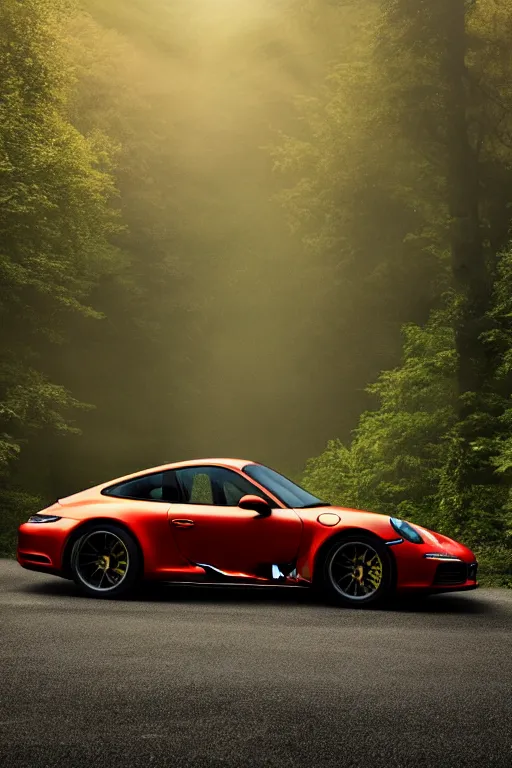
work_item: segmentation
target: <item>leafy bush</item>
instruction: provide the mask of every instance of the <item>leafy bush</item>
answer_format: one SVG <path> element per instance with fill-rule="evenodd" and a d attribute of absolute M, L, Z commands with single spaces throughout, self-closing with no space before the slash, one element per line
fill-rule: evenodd
<path fill-rule="evenodd" d="M 35 513 L 45 506 L 43 500 L 36 496 L 25 493 L 19 490 L 0 490 L 0 556 L 14 557 L 16 553 L 16 547 L 17 529 L 20 524 L 28 519 L 30 515 Z"/>

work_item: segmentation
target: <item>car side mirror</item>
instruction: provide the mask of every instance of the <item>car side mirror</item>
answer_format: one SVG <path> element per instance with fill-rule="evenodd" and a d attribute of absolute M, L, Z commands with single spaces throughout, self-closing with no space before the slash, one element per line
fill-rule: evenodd
<path fill-rule="evenodd" d="M 268 502 L 262 498 L 255 495 L 245 495 L 239 500 L 238 505 L 241 509 L 256 511 L 259 515 L 264 517 L 271 515 L 271 508 Z"/>

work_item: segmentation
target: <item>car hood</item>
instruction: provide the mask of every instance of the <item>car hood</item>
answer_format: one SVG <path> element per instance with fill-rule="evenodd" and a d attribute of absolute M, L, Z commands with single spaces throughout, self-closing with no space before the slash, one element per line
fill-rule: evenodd
<path fill-rule="evenodd" d="M 296 508 L 295 511 L 300 517 L 309 520 L 316 519 L 320 516 L 326 514 L 334 514 L 339 516 L 342 521 L 353 520 L 357 518 L 362 518 L 380 520 L 386 519 L 389 520 L 389 515 L 385 515 L 381 513 L 367 511 L 330 505 L 301 508 Z"/>
<path fill-rule="evenodd" d="M 326 505 L 321 507 L 305 508 L 296 508 L 295 511 L 305 524 L 313 524 L 317 522 L 322 525 L 333 528 L 339 525 L 345 527 L 365 528 L 385 538 L 397 537 L 389 521 L 389 515 L 373 512 L 335 506 Z"/>

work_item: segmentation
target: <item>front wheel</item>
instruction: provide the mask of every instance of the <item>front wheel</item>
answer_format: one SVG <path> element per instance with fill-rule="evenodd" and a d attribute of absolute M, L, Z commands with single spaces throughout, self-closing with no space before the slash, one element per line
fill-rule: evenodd
<path fill-rule="evenodd" d="M 89 596 L 99 598 L 114 598 L 126 594 L 133 588 L 139 577 L 141 561 L 137 546 L 132 536 L 121 527 L 109 524 L 99 524 L 87 529 L 74 544 L 71 555 L 71 569 L 75 583 Z"/>
<path fill-rule="evenodd" d="M 354 607 L 361 607 L 380 602 L 390 591 L 392 583 L 392 564 L 391 557 L 385 545 L 373 536 L 355 534 L 336 541 L 327 552 L 322 569 L 322 588 L 328 598 L 339 604 Z"/>

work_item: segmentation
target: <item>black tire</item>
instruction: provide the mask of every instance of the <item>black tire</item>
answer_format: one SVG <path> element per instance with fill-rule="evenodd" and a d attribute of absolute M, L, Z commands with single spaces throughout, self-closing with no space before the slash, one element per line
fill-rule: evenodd
<path fill-rule="evenodd" d="M 70 566 L 73 579 L 83 593 L 91 597 L 102 599 L 114 599 L 129 594 L 139 580 L 142 562 L 138 547 L 133 537 L 123 528 L 114 524 L 99 522 L 86 527 L 79 538 L 74 542 L 71 553 Z"/>
<path fill-rule="evenodd" d="M 370 534 L 361 533 L 335 539 L 326 552 L 320 567 L 320 581 L 319 586 L 323 594 L 329 601 L 339 605 L 360 608 L 381 603 L 384 598 L 390 594 L 393 583 L 393 565 L 390 553 L 383 542 Z M 353 560 L 354 555 L 357 559 Z"/>

